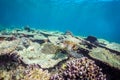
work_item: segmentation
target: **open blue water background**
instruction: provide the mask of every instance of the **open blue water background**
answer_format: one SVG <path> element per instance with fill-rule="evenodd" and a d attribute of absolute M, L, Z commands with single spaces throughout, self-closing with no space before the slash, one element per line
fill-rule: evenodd
<path fill-rule="evenodd" d="M 118 0 L 0 0 L 0 24 L 7 28 L 11 26 L 11 25 L 20 26 L 29 25 L 34 28 L 44 29 L 49 30 L 53 30 L 66 31 L 68 30 L 73 32 L 73 34 L 82 36 L 86 36 L 91 35 L 95 36 L 99 38 L 103 38 L 109 40 L 109 41 L 118 42 L 120 43 L 120 1 Z"/>

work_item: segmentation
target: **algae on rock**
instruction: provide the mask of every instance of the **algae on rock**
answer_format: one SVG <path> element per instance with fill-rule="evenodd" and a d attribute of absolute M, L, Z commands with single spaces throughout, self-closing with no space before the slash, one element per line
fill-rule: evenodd
<path fill-rule="evenodd" d="M 88 54 L 93 58 L 99 60 L 111 66 L 112 67 L 114 67 L 120 69 L 120 55 L 114 54 L 116 53 L 111 53 L 111 52 L 105 49 L 99 48 L 95 48 Z"/>
<path fill-rule="evenodd" d="M 47 54 L 55 54 L 58 50 L 58 46 L 53 45 L 55 44 L 49 43 L 44 43 L 41 49 L 41 52 Z"/>
<path fill-rule="evenodd" d="M 45 43 L 41 45 L 38 45 L 40 44 L 33 42 L 35 43 L 31 42 L 30 46 L 28 48 L 24 48 L 23 50 L 18 52 L 18 53 L 22 59 L 23 59 L 24 63 L 29 64 L 37 64 L 41 65 L 42 68 L 47 68 L 54 67 L 56 64 L 65 59 L 67 59 L 67 55 L 65 55 L 62 53 L 57 52 L 58 47 L 54 45 L 51 43 Z M 55 58 L 58 56 L 59 54 L 59 58 Z M 63 57 L 60 57 L 61 56 Z"/>

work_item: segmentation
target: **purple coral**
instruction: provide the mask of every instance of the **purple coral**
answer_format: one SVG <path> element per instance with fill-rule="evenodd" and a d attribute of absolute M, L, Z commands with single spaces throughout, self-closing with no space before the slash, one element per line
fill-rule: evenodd
<path fill-rule="evenodd" d="M 64 68 L 61 68 L 59 72 L 60 73 L 57 73 L 52 76 L 51 76 L 50 80 L 106 80 L 105 74 L 104 76 L 103 73 L 102 73 L 100 68 L 94 63 L 95 62 L 85 57 L 84 57 L 80 59 L 77 59 L 69 61 L 65 64 L 64 63 Z"/>

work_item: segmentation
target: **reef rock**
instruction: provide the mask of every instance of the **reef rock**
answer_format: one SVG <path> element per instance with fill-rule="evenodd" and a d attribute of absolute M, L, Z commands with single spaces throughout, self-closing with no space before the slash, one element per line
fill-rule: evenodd
<path fill-rule="evenodd" d="M 41 52 L 47 54 L 55 54 L 57 51 L 58 50 L 58 46 L 53 45 L 55 44 L 49 43 L 45 43 L 41 45 L 43 45 L 41 48 Z"/>
<path fill-rule="evenodd" d="M 31 43 L 31 44 L 28 48 L 24 48 L 23 51 L 20 51 L 18 52 L 24 63 L 31 65 L 29 64 L 37 64 L 41 65 L 42 68 L 47 68 L 54 67 L 56 64 L 65 59 L 67 59 L 67 56 L 65 54 L 61 53 L 56 53 L 57 49 L 56 47 L 55 49 L 55 46 L 49 43 L 48 44 L 46 43 L 45 42 L 44 46 L 40 46 L 38 43 Z M 58 54 L 59 54 L 59 56 L 58 58 L 56 58 Z M 62 56 L 61 58 L 60 56 L 60 54 Z"/>
<path fill-rule="evenodd" d="M 109 43 L 111 44 L 107 44 L 106 47 L 111 49 L 114 50 L 119 51 L 120 53 L 120 44 L 116 43 Z"/>
<path fill-rule="evenodd" d="M 31 26 L 28 25 L 24 26 L 24 30 L 29 32 L 32 31 L 34 31 L 29 27 Z"/>
<path fill-rule="evenodd" d="M 118 55 L 114 53 L 112 53 L 108 50 L 101 48 L 97 47 L 99 48 L 94 48 L 89 54 L 92 58 L 96 59 L 105 63 L 108 65 L 110 65 L 112 67 L 116 68 L 120 70 L 120 55 Z"/>
<path fill-rule="evenodd" d="M 14 40 L 16 41 L 5 41 L 1 42 L 0 47 L 0 54 L 3 53 L 3 54 L 6 53 L 10 53 L 14 51 L 15 51 L 15 50 L 19 43 L 19 40 Z"/>
<path fill-rule="evenodd" d="M 85 39 L 88 41 L 92 43 L 96 43 L 97 42 L 97 38 L 93 36 L 89 36 Z"/>
<path fill-rule="evenodd" d="M 68 31 L 67 32 L 66 30 L 65 35 L 69 35 L 73 36 L 72 32 Z"/>
<path fill-rule="evenodd" d="M 54 44 L 55 45 L 57 45 L 59 42 L 60 44 L 60 42 L 59 38 L 58 40 L 59 36 L 49 36 L 48 38 L 50 42 Z"/>

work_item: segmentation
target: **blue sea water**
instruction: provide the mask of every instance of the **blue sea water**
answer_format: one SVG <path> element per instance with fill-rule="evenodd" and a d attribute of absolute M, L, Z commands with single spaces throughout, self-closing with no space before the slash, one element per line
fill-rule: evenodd
<path fill-rule="evenodd" d="M 62 31 L 64 32 L 68 30 L 72 32 L 76 35 L 85 36 L 91 35 L 95 36 L 99 38 L 103 38 L 113 42 L 117 42 L 120 43 L 120 1 L 118 0 L 0 0 L 0 24 L 7 27 L 3 27 L 6 28 L 11 27 L 13 24 L 15 27 L 20 26 L 29 25 L 34 28 L 44 29 L 49 30 L 55 30 Z"/>

